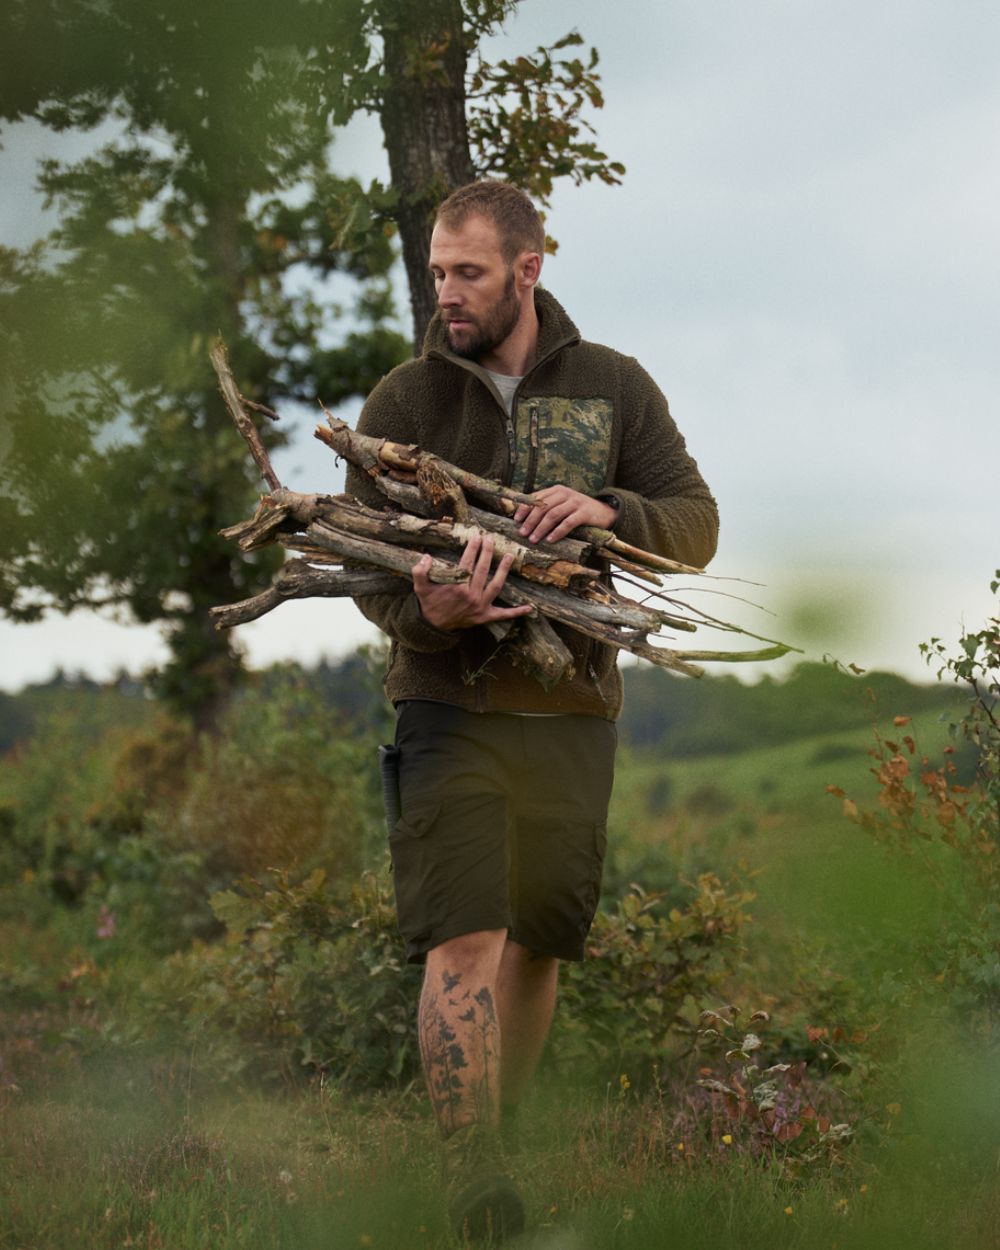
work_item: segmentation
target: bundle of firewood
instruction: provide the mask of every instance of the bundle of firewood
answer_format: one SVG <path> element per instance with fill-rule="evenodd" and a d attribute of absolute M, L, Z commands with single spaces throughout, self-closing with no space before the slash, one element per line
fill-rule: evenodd
<path fill-rule="evenodd" d="M 248 552 L 276 542 L 299 555 L 281 567 L 269 589 L 246 601 L 211 609 L 216 628 L 229 628 L 258 618 L 288 599 L 410 593 L 413 568 L 426 553 L 433 555 L 429 577 L 436 583 L 462 582 L 470 573 L 457 565 L 467 542 L 474 534 L 492 534 L 495 560 L 509 553 L 514 561 L 498 602 L 511 606 L 531 604 L 533 614 L 487 626 L 498 639 L 505 639 L 513 659 L 548 689 L 573 672 L 570 652 L 550 622 L 557 623 L 667 668 L 697 677 L 699 661 L 758 661 L 778 658 L 792 649 L 703 612 L 664 588 L 664 577 L 679 575 L 705 576 L 703 571 L 630 546 L 609 531 L 583 526 L 559 542 L 525 543 L 512 517 L 520 504 L 538 505 L 536 499 L 467 472 L 420 448 L 364 436 L 324 411 L 327 420 L 314 433 L 338 455 L 366 472 L 386 498 L 386 507 L 376 510 L 347 495 L 305 494 L 281 488 L 248 409 L 277 415 L 244 399 L 237 389 L 221 343 L 213 345 L 212 358 L 224 400 L 269 487 L 253 517 L 221 532 Z M 751 652 L 677 650 L 650 642 L 665 631 L 691 633 L 702 627 L 746 635 L 773 645 Z M 642 603 L 628 597 L 618 588 L 622 580 L 645 591 Z"/>

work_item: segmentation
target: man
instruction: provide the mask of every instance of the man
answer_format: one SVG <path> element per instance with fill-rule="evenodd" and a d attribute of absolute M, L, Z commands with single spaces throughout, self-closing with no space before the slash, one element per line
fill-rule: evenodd
<path fill-rule="evenodd" d="M 516 1105 L 542 1051 L 554 1008 L 559 960 L 579 960 L 598 900 L 622 684 L 612 649 L 569 630 L 561 631 L 574 657 L 575 673 L 548 692 L 516 668 L 485 625 L 532 611 L 501 604 L 510 556 L 494 564 L 489 538 L 470 540 L 460 561 L 471 577 L 461 585 L 436 585 L 429 580 L 430 557 L 417 563 L 411 596 L 362 598 L 358 606 L 392 638 L 385 690 L 398 709 L 401 819 L 390 835 L 399 921 L 411 961 L 426 963 L 418 1026 L 427 1085 L 452 1164 L 452 1218 L 465 1237 L 500 1241 L 524 1223 L 520 1197 L 501 1164 L 495 1128 Z M 439 207 L 429 260 L 440 308 L 428 330 L 423 355 L 395 369 L 372 391 L 358 426 L 365 434 L 418 445 L 486 478 L 500 480 L 538 500 L 514 514 L 526 543 L 560 540 L 580 524 L 610 528 L 631 543 L 701 567 L 713 556 L 717 535 L 717 510 L 657 387 L 633 359 L 584 341 L 556 299 L 537 287 L 544 250 L 543 224 L 529 199 L 510 185 L 485 181 L 459 189 Z M 364 475 L 351 469 L 347 489 L 373 505 L 381 499 Z"/>

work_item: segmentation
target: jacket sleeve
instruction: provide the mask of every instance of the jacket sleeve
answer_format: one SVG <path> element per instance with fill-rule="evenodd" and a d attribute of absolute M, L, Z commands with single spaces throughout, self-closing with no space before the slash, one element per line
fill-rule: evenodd
<path fill-rule="evenodd" d="M 355 598 L 355 602 L 362 613 L 393 640 L 417 652 L 444 651 L 457 645 L 462 631 L 443 631 L 427 622 L 421 615 L 417 598 L 412 591 L 404 595 L 372 595 Z M 373 390 L 365 404 L 358 422 L 358 431 L 372 437 L 385 437 L 404 444 L 418 441 L 405 411 L 393 398 L 391 380 L 383 379 Z M 349 463 L 346 476 L 346 491 L 369 506 L 382 509 L 387 501 L 364 472 Z"/>
<path fill-rule="evenodd" d="M 622 389 L 623 428 L 614 479 L 606 487 L 619 497 L 621 506 L 613 531 L 629 544 L 701 568 L 707 564 L 716 551 L 719 524 L 717 505 L 669 411 L 667 400 L 649 375 L 633 360 L 623 360 Z"/>

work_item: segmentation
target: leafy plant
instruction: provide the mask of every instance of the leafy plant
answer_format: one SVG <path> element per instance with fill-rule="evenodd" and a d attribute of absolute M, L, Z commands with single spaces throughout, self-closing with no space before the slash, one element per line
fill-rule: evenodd
<path fill-rule="evenodd" d="M 863 808 L 836 785 L 827 789 L 842 801 L 844 813 L 879 843 L 899 855 L 940 892 L 944 921 L 924 949 L 923 969 L 963 1008 L 978 1008 L 992 1032 L 1000 1018 L 1000 903 L 996 900 L 1000 873 L 1000 617 L 993 617 L 982 630 L 961 634 L 957 651 L 950 652 L 938 637 L 920 647 L 928 662 L 937 664 L 937 679 L 961 682 L 971 695 L 963 716 L 948 725 L 952 738 L 974 751 L 972 774 L 966 785 L 956 761 L 958 749 L 954 743 L 944 748 L 944 760 L 938 764 L 921 751 L 905 714 L 893 718 L 894 736 L 884 736 L 876 722 L 871 772 L 878 784 L 877 807 Z M 990 587 L 995 595 L 1000 585 L 1000 569 Z"/>
<path fill-rule="evenodd" d="M 764 1043 L 759 1033 L 771 1022 L 767 1011 L 754 1011 L 748 1016 L 745 1028 L 738 1025 L 742 1012 L 736 1005 L 720 1009 L 700 1013 L 699 1049 L 705 1053 L 724 1052 L 716 1061 L 718 1071 L 703 1066 L 696 1085 L 706 1092 L 709 1101 L 708 1114 L 703 1121 L 704 1131 L 728 1146 L 775 1157 L 784 1171 L 797 1174 L 810 1166 L 842 1163 L 844 1149 L 853 1136 L 852 1126 L 845 1122 L 836 1123 L 814 1105 L 817 1088 L 807 1081 L 807 1063 L 774 1062 L 762 1067 Z"/>
<path fill-rule="evenodd" d="M 175 955 L 146 986 L 155 1018 L 198 1037 L 203 1058 L 225 1077 L 250 1072 L 265 1079 L 296 1079 L 321 1073 L 331 1083 L 350 1088 L 377 1088 L 411 1081 L 418 1069 L 415 1015 L 417 976 L 406 964 L 386 877 L 369 872 L 347 893 L 332 897 L 324 870 L 318 869 L 297 881 L 286 871 L 273 871 L 267 884 L 249 877 L 212 897 L 213 910 L 226 929 L 225 940 L 212 946 L 198 943 L 188 952 Z"/>
<path fill-rule="evenodd" d="M 684 1040 L 690 1045 L 693 1032 L 691 1018 L 715 985 L 731 974 L 740 949 L 739 936 L 748 918 L 744 909 L 755 895 L 738 887 L 727 886 L 711 873 L 701 875 L 685 908 L 664 909 L 664 893 L 649 893 L 634 883 L 611 911 L 598 913 L 588 939 L 586 963 L 565 965 L 552 1045 L 561 1062 L 639 1073 L 652 1070 Z"/>

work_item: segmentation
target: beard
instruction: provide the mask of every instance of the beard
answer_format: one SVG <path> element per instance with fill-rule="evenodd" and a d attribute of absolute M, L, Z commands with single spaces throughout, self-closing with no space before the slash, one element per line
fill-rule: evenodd
<path fill-rule="evenodd" d="M 521 309 L 515 290 L 514 272 L 512 268 L 508 273 L 504 290 L 497 302 L 479 319 L 467 317 L 471 328 L 467 331 L 455 332 L 446 320 L 449 345 L 454 353 L 464 358 L 474 360 L 494 350 L 508 338 L 519 321 Z"/>

